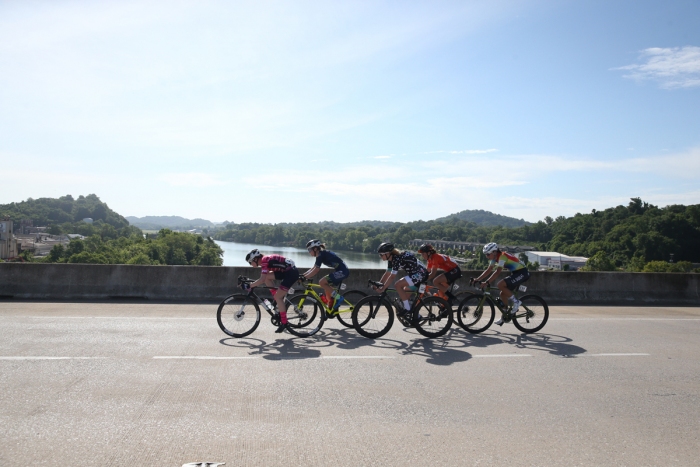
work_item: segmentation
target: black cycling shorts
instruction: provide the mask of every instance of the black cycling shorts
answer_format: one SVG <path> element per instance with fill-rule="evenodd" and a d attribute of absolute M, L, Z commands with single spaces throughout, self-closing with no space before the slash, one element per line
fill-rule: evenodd
<path fill-rule="evenodd" d="M 438 275 L 438 276 L 444 274 L 445 277 L 449 285 L 453 284 L 457 279 L 458 279 L 462 277 L 462 273 L 460 268 L 458 266 L 447 272 L 443 272 L 439 274 Z"/>
<path fill-rule="evenodd" d="M 292 286 L 299 278 L 298 268 L 294 267 L 284 272 L 275 271 L 275 278 L 282 281 L 280 285 L 279 289 L 284 291 L 288 291 Z"/>
<path fill-rule="evenodd" d="M 530 278 L 530 274 L 527 268 L 522 268 L 522 269 L 514 271 L 511 275 L 505 278 L 504 280 L 508 289 L 512 291 L 516 288 L 521 284 L 525 282 Z"/>

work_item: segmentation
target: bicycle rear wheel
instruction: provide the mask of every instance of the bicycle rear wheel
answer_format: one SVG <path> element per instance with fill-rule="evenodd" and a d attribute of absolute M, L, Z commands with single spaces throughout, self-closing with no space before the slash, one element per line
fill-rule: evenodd
<path fill-rule="evenodd" d="M 363 298 L 367 296 L 367 293 L 357 290 L 351 290 L 342 294 L 344 298 L 343 303 L 339 306 L 337 317 L 339 322 L 346 327 L 353 327 L 352 318 L 352 313 L 356 304 Z"/>
<path fill-rule="evenodd" d="M 418 310 L 419 316 L 415 323 L 416 330 L 424 336 L 431 338 L 442 336 L 449 330 L 452 325 L 453 319 L 452 309 L 444 299 L 435 296 L 428 297 L 421 301 L 420 307 Z"/>
<path fill-rule="evenodd" d="M 478 334 L 488 329 L 493 322 L 495 317 L 495 309 L 493 301 L 488 297 L 478 294 L 470 294 L 461 301 L 457 313 L 457 322 L 461 328 L 472 334 Z"/>
<path fill-rule="evenodd" d="M 387 300 L 378 295 L 371 295 L 362 299 L 356 304 L 352 314 L 353 327 L 357 330 L 358 333 L 368 338 L 375 339 L 383 336 L 389 331 L 393 323 L 394 319 L 393 307 Z"/>
<path fill-rule="evenodd" d="M 252 298 L 245 294 L 234 294 L 223 300 L 219 306 L 217 312 L 217 321 L 220 328 L 227 335 L 238 338 L 244 337 L 254 332 L 260 323 L 261 315 L 259 306 Z"/>
<path fill-rule="evenodd" d="M 300 337 L 308 337 L 314 335 L 322 328 L 325 321 L 325 314 L 322 310 L 320 305 L 315 298 L 302 294 L 290 297 L 287 309 L 288 331 L 293 335 Z"/>
<path fill-rule="evenodd" d="M 512 319 L 516 328 L 522 332 L 527 333 L 533 333 L 542 329 L 545 325 L 548 319 L 549 312 L 547 304 L 541 297 L 534 295 L 527 295 L 520 298 L 521 304 L 517 313 Z"/>

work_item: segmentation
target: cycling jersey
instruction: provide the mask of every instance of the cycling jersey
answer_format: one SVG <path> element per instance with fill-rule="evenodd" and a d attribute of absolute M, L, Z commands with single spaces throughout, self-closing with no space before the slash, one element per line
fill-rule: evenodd
<path fill-rule="evenodd" d="M 315 264 L 316 267 L 320 267 L 322 264 L 333 268 L 337 271 L 342 270 L 346 270 L 348 269 L 346 265 L 342 259 L 338 255 L 331 251 L 327 250 L 321 250 L 316 257 Z"/>
<path fill-rule="evenodd" d="M 262 257 L 260 265 L 262 269 L 262 273 L 266 274 L 270 272 L 285 272 L 295 268 L 295 264 L 293 260 L 284 257 L 280 255 L 268 255 Z"/>
<path fill-rule="evenodd" d="M 392 259 L 388 263 L 387 271 L 391 271 L 391 274 L 397 274 L 400 269 L 404 269 L 407 275 L 412 277 L 415 276 L 427 277 L 428 275 L 426 268 L 422 265 L 412 253 L 406 251 L 397 255 L 393 255 Z"/>
<path fill-rule="evenodd" d="M 282 281 L 280 285 L 279 289 L 283 291 L 288 291 L 291 287 L 299 278 L 299 273 L 293 260 L 284 257 L 280 255 L 270 255 L 262 257 L 261 262 L 262 274 L 274 273 L 276 279 Z"/>
<path fill-rule="evenodd" d="M 508 253 L 504 252 L 500 252 L 498 258 L 490 261 L 489 265 L 497 265 L 498 267 L 507 269 L 512 272 L 520 270 L 527 267 L 521 263 L 517 257 Z"/>
<path fill-rule="evenodd" d="M 433 253 L 428 261 L 427 266 L 428 270 L 439 269 L 448 272 L 457 267 L 458 267 L 457 263 L 452 260 L 449 256 L 437 253 Z"/>

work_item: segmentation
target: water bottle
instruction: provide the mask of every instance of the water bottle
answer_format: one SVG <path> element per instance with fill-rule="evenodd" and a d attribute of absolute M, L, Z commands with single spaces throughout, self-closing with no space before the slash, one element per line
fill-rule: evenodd
<path fill-rule="evenodd" d="M 271 303 L 268 299 L 264 299 L 264 303 L 268 310 L 272 310 L 273 308 Z"/>

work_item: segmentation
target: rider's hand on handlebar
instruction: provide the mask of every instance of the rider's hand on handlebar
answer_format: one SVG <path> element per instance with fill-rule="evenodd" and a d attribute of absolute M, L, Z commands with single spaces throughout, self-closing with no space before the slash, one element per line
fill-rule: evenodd
<path fill-rule="evenodd" d="M 251 287 L 249 282 L 244 282 L 241 284 L 241 288 L 246 291 L 248 291 L 252 288 Z"/>

